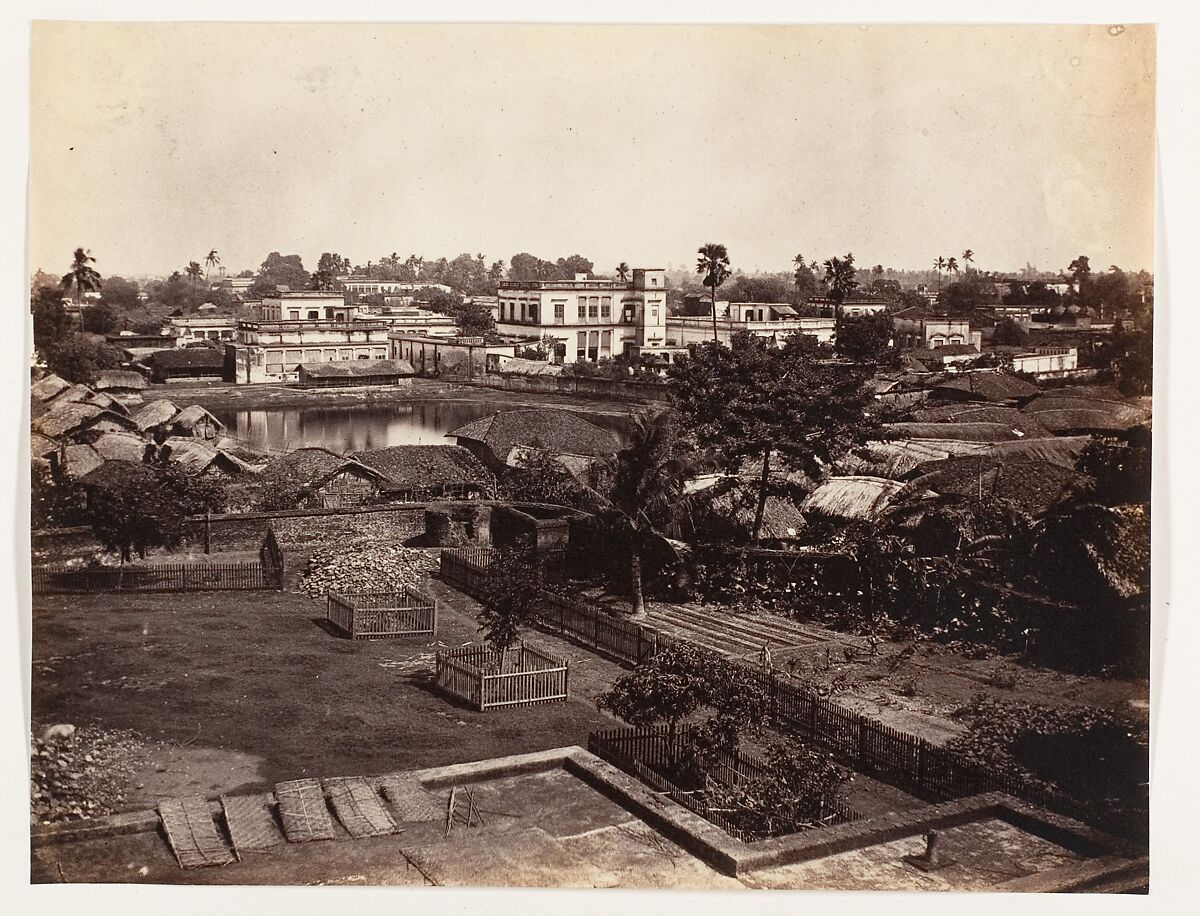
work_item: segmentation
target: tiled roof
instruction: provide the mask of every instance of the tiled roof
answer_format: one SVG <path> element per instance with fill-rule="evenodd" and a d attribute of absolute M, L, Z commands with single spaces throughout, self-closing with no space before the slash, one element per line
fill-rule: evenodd
<path fill-rule="evenodd" d="M 995 403 L 1030 398 L 1039 393 L 1038 387 L 1015 376 L 1004 373 L 987 371 L 988 372 L 970 372 L 942 382 L 933 388 L 933 393 L 935 397 L 942 393 L 964 393 L 977 400 L 983 400 Z"/>
<path fill-rule="evenodd" d="M 493 477 L 470 452 L 458 446 L 446 445 L 402 445 L 355 453 L 350 457 L 380 472 L 388 479 L 387 489 L 437 488 L 445 485 L 466 484 L 489 484 Z"/>
<path fill-rule="evenodd" d="M 534 408 L 503 411 L 465 425 L 448 433 L 447 436 L 477 441 L 485 444 L 498 459 L 503 461 L 515 445 L 534 446 L 550 449 L 556 453 L 581 455 L 597 457 L 615 454 L 618 449 L 616 439 L 608 432 L 563 410 Z"/>
<path fill-rule="evenodd" d="M 888 435 L 898 438 L 939 439 L 954 439 L 976 442 L 1001 442 L 1020 438 L 1021 434 L 1015 431 L 1013 424 L 996 422 L 955 422 L 919 423 L 905 422 L 885 424 L 883 428 Z"/>
<path fill-rule="evenodd" d="M 924 473 L 913 480 L 912 486 L 918 489 L 973 498 L 1003 499 L 1019 506 L 1028 513 L 1038 515 L 1082 489 L 1090 482 L 1090 478 L 1060 464 L 1040 460 L 983 455 L 948 459 L 922 466 Z"/>
<path fill-rule="evenodd" d="M 349 360 L 303 363 L 298 367 L 310 378 L 351 378 L 381 376 L 394 376 L 398 377 L 415 375 L 415 371 L 411 364 L 405 360 Z"/>

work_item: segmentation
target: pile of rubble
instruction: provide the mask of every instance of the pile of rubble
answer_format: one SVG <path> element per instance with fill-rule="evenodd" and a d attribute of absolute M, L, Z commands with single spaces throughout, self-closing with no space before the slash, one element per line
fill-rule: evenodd
<path fill-rule="evenodd" d="M 124 791 L 134 775 L 134 762 L 144 755 L 145 743 L 132 732 L 103 730 L 96 728 L 55 725 L 33 735 L 31 745 L 30 824 L 47 824 L 111 814 L 119 810 L 125 801 Z"/>
<path fill-rule="evenodd" d="M 405 586 L 421 588 L 424 580 L 436 567 L 436 560 L 425 551 L 406 547 L 388 541 L 365 538 L 358 538 L 335 545 L 317 549 L 311 555 L 301 579 L 301 588 L 313 597 L 323 597 L 327 592 L 342 593 L 398 590 Z"/>

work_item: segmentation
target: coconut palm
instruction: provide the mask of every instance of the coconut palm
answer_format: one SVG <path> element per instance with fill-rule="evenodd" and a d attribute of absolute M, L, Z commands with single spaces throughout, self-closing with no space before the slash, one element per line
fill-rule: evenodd
<path fill-rule="evenodd" d="M 939 256 L 936 260 L 934 265 L 938 275 L 938 291 L 940 292 L 942 270 L 945 269 L 947 263 L 945 258 L 943 256 Z"/>
<path fill-rule="evenodd" d="M 957 259 L 955 257 L 951 257 L 947 260 L 946 267 L 948 276 L 956 276 L 959 270 Z"/>
<path fill-rule="evenodd" d="M 90 250 L 86 250 L 81 247 L 75 250 L 71 270 L 62 277 L 61 285 L 65 291 L 69 291 L 72 285 L 76 286 L 76 299 L 82 304 L 84 292 L 91 292 L 98 291 L 101 287 L 101 278 L 98 272 L 89 265 L 97 260 L 91 255 Z"/>
<path fill-rule="evenodd" d="M 615 269 L 618 276 L 623 283 L 627 282 L 630 269 L 628 264 L 622 261 Z"/>
<path fill-rule="evenodd" d="M 216 249 L 212 249 L 207 255 L 205 259 L 206 270 L 205 271 L 205 280 L 208 281 L 210 271 L 220 264 L 220 258 Z"/>
<path fill-rule="evenodd" d="M 701 470 L 701 461 L 685 454 L 678 439 L 675 415 L 668 410 L 653 416 L 642 413 L 633 414 L 629 444 L 610 460 L 608 468 L 612 482 L 607 495 L 600 498 L 605 510 L 601 515 L 607 520 L 614 535 L 630 547 L 631 610 L 634 618 L 645 617 L 642 571 L 642 558 L 656 542 L 661 543 L 662 531 L 681 515 L 690 500 L 685 494 L 685 482 Z"/>
<path fill-rule="evenodd" d="M 972 268 L 974 259 L 974 253 L 972 249 L 968 248 L 962 252 L 962 259 L 969 273 Z"/>
<path fill-rule="evenodd" d="M 842 305 L 846 298 L 853 293 L 858 285 L 853 253 L 847 253 L 844 258 L 834 257 L 827 259 L 824 263 L 825 272 L 824 281 L 826 285 L 828 297 L 833 300 L 835 309 L 835 317 L 840 322 L 842 314 Z"/>
<path fill-rule="evenodd" d="M 697 250 L 699 256 L 696 267 L 696 273 L 703 276 L 703 285 L 710 287 L 710 295 L 714 343 L 719 342 L 715 301 L 716 290 L 730 276 L 730 262 L 726 246 L 719 243 L 707 243 Z"/>
<path fill-rule="evenodd" d="M 197 282 L 203 273 L 202 269 L 198 261 L 190 261 L 185 272 L 190 279 L 191 277 L 193 292 L 195 292 Z"/>

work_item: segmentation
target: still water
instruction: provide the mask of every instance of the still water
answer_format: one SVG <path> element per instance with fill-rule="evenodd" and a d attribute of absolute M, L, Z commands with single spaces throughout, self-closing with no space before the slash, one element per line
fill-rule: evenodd
<path fill-rule="evenodd" d="M 227 428 L 228 434 L 261 451 L 280 452 L 303 447 L 318 446 L 342 454 L 397 445 L 423 445 L 454 444 L 445 434 L 467 423 L 496 412 L 496 405 L 465 402 L 416 401 L 402 404 L 261 409 L 253 410 L 219 409 L 212 412 Z M 612 432 L 621 440 L 626 437 L 626 422 L 619 417 L 578 412 L 574 413 Z"/>

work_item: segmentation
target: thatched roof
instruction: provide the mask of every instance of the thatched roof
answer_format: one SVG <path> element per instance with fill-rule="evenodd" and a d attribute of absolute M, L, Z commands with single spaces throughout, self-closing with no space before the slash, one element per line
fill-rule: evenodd
<path fill-rule="evenodd" d="M 994 405 L 982 405 L 978 402 L 954 402 L 920 409 L 913 412 L 912 421 L 923 423 L 997 423 L 1006 425 L 1026 436 L 1045 436 L 1049 432 L 1030 414 L 1013 407 Z"/>
<path fill-rule="evenodd" d="M 105 460 L 121 460 L 135 462 L 142 460 L 148 440 L 132 433 L 110 432 L 102 435 L 91 443 L 92 448 Z"/>
<path fill-rule="evenodd" d="M 225 425 L 202 406 L 193 404 L 183 409 L 170 420 L 169 425 L 171 432 L 177 435 L 184 432 L 205 438 L 210 438 L 220 435 L 225 429 Z"/>
<path fill-rule="evenodd" d="M 77 480 L 87 475 L 101 467 L 106 463 L 104 458 L 100 455 L 89 445 L 67 445 L 63 452 L 62 472 L 68 477 Z"/>
<path fill-rule="evenodd" d="M 816 513 L 835 518 L 850 520 L 873 520 L 879 518 L 888 507 L 893 499 L 904 487 L 904 483 L 879 477 L 853 476 L 831 478 L 810 495 L 801 508 L 807 513 Z"/>
<path fill-rule="evenodd" d="M 762 528 L 760 534 L 761 539 L 778 541 L 795 539 L 800 536 L 806 525 L 803 514 L 791 499 L 781 495 L 768 494 L 764 507 Z M 757 485 L 743 483 L 730 489 L 717 488 L 717 494 L 707 503 L 711 509 L 731 519 L 747 534 L 752 532 L 757 511 L 758 496 Z"/>
<path fill-rule="evenodd" d="M 1124 403 L 1129 402 L 1128 398 L 1115 388 L 1108 386 L 1094 386 L 1076 385 L 1051 388 L 1045 390 L 1042 397 L 1057 397 L 1076 398 Z"/>
<path fill-rule="evenodd" d="M 192 473 L 200 473 L 214 467 L 228 473 L 254 472 L 256 469 L 236 457 L 228 454 L 201 438 L 172 436 L 163 444 L 170 448 L 169 461 L 182 467 Z"/>
<path fill-rule="evenodd" d="M 1003 499 L 1016 505 L 1031 515 L 1040 515 L 1052 506 L 1084 490 L 1091 482 L 1091 478 L 1058 464 L 1045 461 L 984 455 L 949 459 L 921 466 L 922 474 L 914 479 L 910 486 L 915 490 L 972 498 Z"/>
<path fill-rule="evenodd" d="M 55 398 L 72 386 L 56 374 L 50 374 L 31 385 L 31 395 L 33 399 L 44 402 Z"/>
<path fill-rule="evenodd" d="M 170 421 L 180 410 L 170 401 L 166 399 L 159 399 L 147 403 L 132 416 L 139 430 L 149 431 Z"/>
<path fill-rule="evenodd" d="M 1145 418 L 1127 414 L 1123 416 L 1111 411 L 1099 409 L 1062 409 L 1039 411 L 1035 414 L 1039 422 L 1047 429 L 1055 433 L 1092 433 L 1121 432 L 1145 422 Z"/>
<path fill-rule="evenodd" d="M 387 478 L 378 471 L 357 461 L 345 458 L 323 448 L 309 447 L 295 450 L 284 455 L 272 457 L 261 470 L 248 482 L 246 495 L 254 505 L 269 508 L 291 508 L 298 505 L 316 490 L 337 474 L 345 472 L 371 479 L 382 488 L 387 485 Z"/>
<path fill-rule="evenodd" d="M 998 403 L 1023 400 L 1032 397 L 1040 390 L 1034 385 L 1010 374 L 991 371 L 968 372 L 944 381 L 933 387 L 931 394 L 934 398 L 961 400 L 976 400 Z"/>
<path fill-rule="evenodd" d="M 444 445 L 431 446 L 403 445 L 355 453 L 351 458 L 380 472 L 387 480 L 386 490 L 404 490 L 440 487 L 450 485 L 466 484 L 489 485 L 493 478 L 491 474 L 469 451 L 458 446 Z"/>
<path fill-rule="evenodd" d="M 935 439 L 952 439 L 976 442 L 997 442 L 1018 439 L 1021 435 L 1011 424 L 991 422 L 956 422 L 939 423 L 899 423 L 885 424 L 883 428 L 885 434 L 898 438 Z"/>
<path fill-rule="evenodd" d="M 93 392 L 86 402 L 103 408 L 125 416 L 129 416 L 129 412 L 127 407 L 123 403 L 107 393 L 99 392 Z"/>
<path fill-rule="evenodd" d="M 307 377 L 314 378 L 348 379 L 383 376 L 394 377 L 405 377 L 415 375 L 415 370 L 408 361 L 400 359 L 382 359 L 378 360 L 349 360 L 301 363 L 298 367 Z"/>
<path fill-rule="evenodd" d="M 518 358 L 513 358 L 502 364 L 498 370 L 500 374 L 507 375 L 536 376 L 560 376 L 564 370 L 562 366 L 550 364 L 537 360 Z"/>
<path fill-rule="evenodd" d="M 64 402 L 55 401 L 50 410 L 33 422 L 33 430 L 53 439 L 59 439 L 71 432 L 82 427 L 104 412 L 100 407 L 84 403 Z"/>
<path fill-rule="evenodd" d="M 467 424 L 446 434 L 451 437 L 473 440 L 487 446 L 498 463 L 503 463 L 515 446 L 529 446 L 545 448 L 556 453 L 599 457 L 615 454 L 618 449 L 617 441 L 608 431 L 562 410 L 538 408 L 503 411 Z"/>
<path fill-rule="evenodd" d="M 194 368 L 215 369 L 224 367 L 225 361 L 223 352 L 217 349 L 205 346 L 157 350 L 143 360 L 146 364 L 169 369 L 187 369 Z"/>
<path fill-rule="evenodd" d="M 57 451 L 59 445 L 51 439 L 34 431 L 31 435 L 31 457 L 38 459 L 46 458 L 49 455 Z"/>
<path fill-rule="evenodd" d="M 144 376 L 137 372 L 126 370 L 104 370 L 99 373 L 93 387 L 98 391 L 120 390 L 125 391 L 141 391 L 148 387 L 148 383 Z"/>
<path fill-rule="evenodd" d="M 1090 436 L 1051 436 L 1038 438 L 1028 438 L 1017 441 L 989 444 L 986 449 L 986 454 L 999 458 L 1025 459 L 1043 461 L 1069 468 L 1074 468 L 1077 459 L 1092 440 Z"/>
<path fill-rule="evenodd" d="M 844 456 L 838 463 L 838 470 L 847 474 L 874 477 L 883 477 L 896 480 L 904 478 L 922 463 L 939 460 L 958 455 L 981 454 L 987 450 L 988 444 L 958 440 L 938 439 L 906 439 L 886 441 L 870 441 Z"/>

